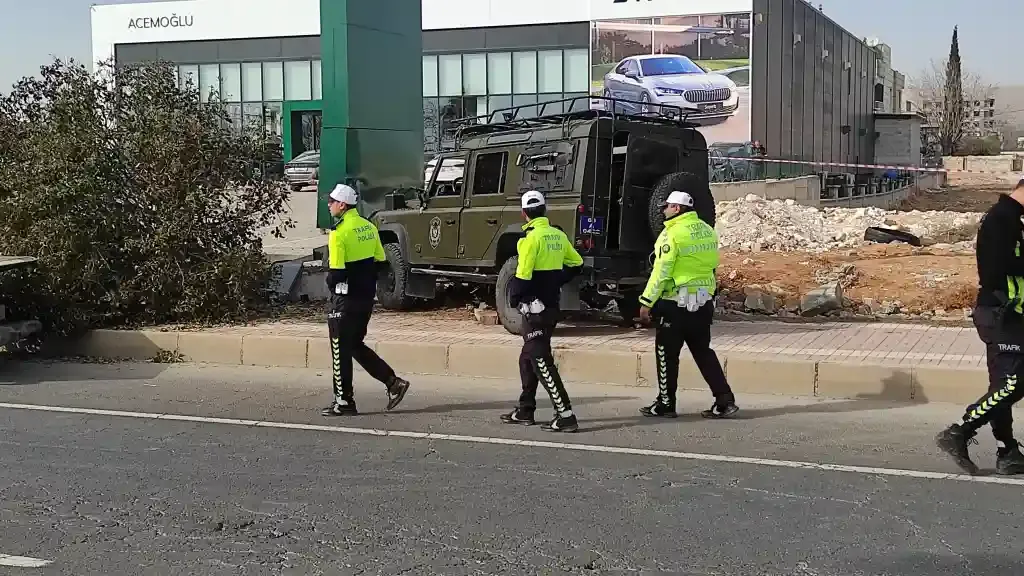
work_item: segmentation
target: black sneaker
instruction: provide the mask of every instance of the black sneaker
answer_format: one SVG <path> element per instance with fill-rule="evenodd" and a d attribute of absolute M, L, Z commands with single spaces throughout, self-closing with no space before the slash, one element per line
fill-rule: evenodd
<path fill-rule="evenodd" d="M 400 404 L 410 387 L 410 383 L 406 380 L 396 377 L 393 383 L 388 389 L 387 393 L 389 400 L 385 411 L 390 411 L 397 407 Z"/>
<path fill-rule="evenodd" d="M 716 402 L 711 408 L 702 412 L 701 417 L 708 419 L 726 419 L 731 417 L 739 411 L 739 407 L 733 402 L 722 404 Z"/>
<path fill-rule="evenodd" d="M 951 457 L 956 465 L 968 474 L 973 475 L 978 474 L 979 470 L 977 466 L 970 458 L 968 447 L 970 443 L 977 444 L 977 440 L 972 436 L 968 436 L 967 432 L 958 424 L 954 424 L 937 435 L 935 440 L 938 448 Z"/>
<path fill-rule="evenodd" d="M 354 403 L 339 404 L 338 402 L 334 402 L 328 407 L 323 409 L 321 414 L 326 417 L 351 416 L 358 415 L 357 409 Z"/>
<path fill-rule="evenodd" d="M 652 405 L 641 407 L 638 412 L 647 417 L 668 418 L 676 418 L 677 416 L 675 409 L 664 405 L 656 401 Z"/>
<path fill-rule="evenodd" d="M 997 456 L 996 472 L 1001 475 L 1019 475 L 1024 474 L 1024 454 L 1021 453 L 1019 446 L 1009 447 Z"/>
<path fill-rule="evenodd" d="M 575 415 L 564 417 L 556 415 L 551 422 L 542 426 L 542 430 L 549 432 L 571 433 L 579 431 L 578 421 Z"/>
<path fill-rule="evenodd" d="M 501 415 L 501 422 L 508 424 L 517 424 L 527 426 L 531 426 L 535 424 L 534 413 L 517 407 L 509 413 Z"/>

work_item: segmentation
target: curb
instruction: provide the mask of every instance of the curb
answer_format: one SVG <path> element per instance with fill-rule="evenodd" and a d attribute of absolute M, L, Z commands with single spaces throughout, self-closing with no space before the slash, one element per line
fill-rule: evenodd
<path fill-rule="evenodd" d="M 935 402 L 970 404 L 988 387 L 985 369 L 931 365 L 900 365 L 791 359 L 734 352 L 720 355 L 727 376 L 736 393 L 806 396 L 841 399 L 895 401 L 920 403 Z M 95 330 L 63 350 L 67 355 L 114 359 L 144 361 L 169 353 L 186 362 L 247 366 L 331 369 L 328 338 L 257 335 L 248 336 L 202 332 L 180 332 Z M 480 345 L 406 341 L 366 342 L 400 373 L 481 378 L 515 378 L 518 373 L 518 345 Z M 564 381 L 651 388 L 656 380 L 654 353 L 613 350 L 556 348 L 555 357 Z M 704 382 L 690 355 L 683 351 L 680 367 L 680 388 L 704 390 Z"/>

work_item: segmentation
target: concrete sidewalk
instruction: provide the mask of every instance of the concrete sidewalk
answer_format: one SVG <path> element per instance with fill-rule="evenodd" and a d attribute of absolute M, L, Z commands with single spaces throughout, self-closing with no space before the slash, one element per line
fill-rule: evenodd
<path fill-rule="evenodd" d="M 811 324 L 719 321 L 715 326 L 715 347 L 737 392 L 844 398 L 967 403 L 976 399 L 985 388 L 984 347 L 971 328 L 916 325 L 841 323 Z M 185 361 L 220 364 L 330 369 L 326 324 L 308 322 L 277 322 L 253 326 L 218 328 L 200 331 L 95 331 L 71 349 L 74 354 L 109 358 L 150 359 L 167 350 Z M 368 337 L 375 349 L 401 373 L 506 378 L 517 373 L 517 360 L 521 339 L 506 332 L 503 328 L 425 314 L 376 313 Z M 634 386 L 654 385 L 653 330 L 627 330 L 605 326 L 569 323 L 560 327 L 555 336 L 556 356 L 566 381 Z M 703 388 L 703 382 L 688 355 L 684 351 L 680 387 Z"/>

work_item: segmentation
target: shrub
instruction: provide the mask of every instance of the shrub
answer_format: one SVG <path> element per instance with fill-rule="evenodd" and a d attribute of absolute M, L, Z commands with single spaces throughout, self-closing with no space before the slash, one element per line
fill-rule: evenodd
<path fill-rule="evenodd" d="M 998 137 L 992 136 L 983 138 L 971 137 L 963 139 L 955 154 L 957 156 L 992 156 L 1001 154 L 1002 144 Z"/>
<path fill-rule="evenodd" d="M 16 308 L 34 309 L 52 329 L 65 333 L 94 327 L 179 322 L 218 322 L 246 317 L 264 301 L 263 289 L 270 276 L 270 266 L 262 251 L 261 233 L 271 227 L 277 236 L 292 223 L 282 218 L 288 189 L 260 178 L 265 135 L 263 126 L 238 126 L 216 97 L 204 104 L 194 84 L 179 89 L 173 67 L 162 63 L 139 67 L 100 66 L 95 74 L 74 63 L 57 61 L 42 68 L 38 77 L 21 80 L 0 102 L 0 254 L 29 255 L 41 259 L 36 273 L 9 279 L 0 289 Z"/>

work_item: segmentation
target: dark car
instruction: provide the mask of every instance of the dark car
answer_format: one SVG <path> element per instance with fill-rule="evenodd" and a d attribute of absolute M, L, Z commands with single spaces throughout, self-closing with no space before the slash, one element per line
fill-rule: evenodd
<path fill-rule="evenodd" d="M 285 164 L 284 171 L 285 180 L 292 191 L 299 191 L 308 186 L 312 186 L 317 183 L 320 158 L 320 150 L 312 150 L 304 152 Z"/>

